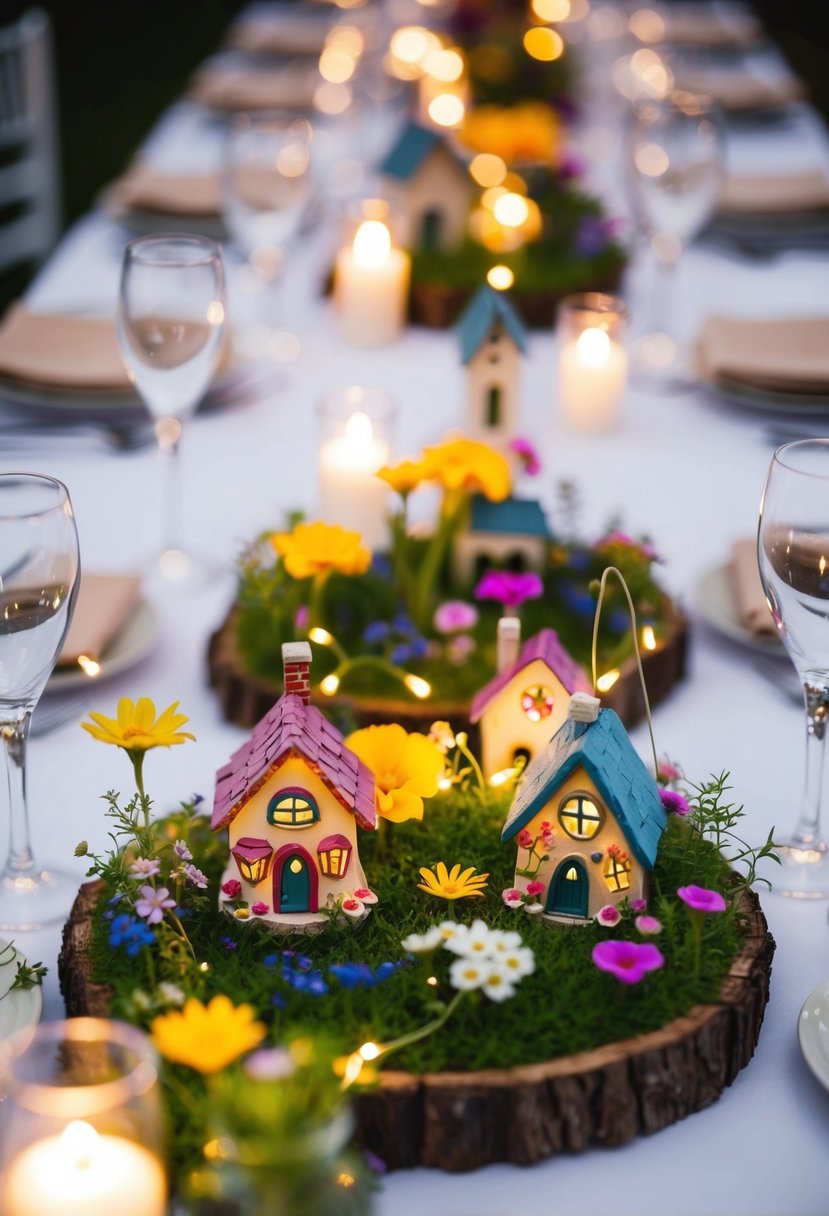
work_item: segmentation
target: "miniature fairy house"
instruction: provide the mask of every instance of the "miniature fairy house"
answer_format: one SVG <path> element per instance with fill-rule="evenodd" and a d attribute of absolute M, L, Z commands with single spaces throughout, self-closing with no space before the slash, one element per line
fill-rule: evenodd
<path fill-rule="evenodd" d="M 510 497 L 500 502 L 493 502 L 482 496 L 475 496 L 470 505 L 468 526 L 456 536 L 453 547 L 453 566 L 456 579 L 462 584 L 477 582 L 490 566 L 497 566 L 516 572 L 531 569 L 541 572 L 544 568 L 550 533 L 543 509 L 539 501 Z"/>
<path fill-rule="evenodd" d="M 517 839 L 516 887 L 524 891 L 529 881 L 544 882 L 544 913 L 552 919 L 572 922 L 587 921 L 605 905 L 627 899 L 647 898 L 647 875 L 653 867 L 666 818 L 655 781 L 633 747 L 619 717 L 609 708 L 600 709 L 598 700 L 580 693 L 572 698 L 566 721 L 525 773 L 502 833 L 502 841 Z"/>
<path fill-rule="evenodd" d="M 345 744 L 339 731 L 310 702 L 310 645 L 304 642 L 283 644 L 284 694 L 255 727 L 252 736 L 218 773 L 211 826 L 216 831 L 228 829 L 230 858 L 222 879 L 223 893 L 238 907 L 262 905 L 268 909 L 256 917 L 283 931 L 305 931 L 324 924 L 322 909 L 342 895 L 367 886 L 358 855 L 357 826 L 370 831 L 376 827 L 374 775 Z"/>
<path fill-rule="evenodd" d="M 444 137 L 437 131 L 428 129 L 409 121 L 379 168 L 384 180 L 384 192 L 393 214 L 400 216 L 403 228 L 400 239 L 409 247 L 427 250 L 454 249 L 462 243 L 467 224 L 472 192 L 472 184 L 465 167 L 451 152 Z"/>
<path fill-rule="evenodd" d="M 528 763 L 538 755 L 565 720 L 570 696 L 573 692 L 590 690 L 591 684 L 585 672 L 563 647 L 554 629 L 544 629 L 520 646 L 520 623 L 516 617 L 502 617 L 498 624 L 498 670 L 496 676 L 476 694 L 471 704 L 470 721 L 480 724 L 483 769 L 487 777 L 514 766 L 519 758 Z"/>
<path fill-rule="evenodd" d="M 467 392 L 466 429 L 471 437 L 496 448 L 506 455 L 510 454 L 509 445 L 517 436 L 519 419 L 521 360 L 526 351 L 526 335 L 523 324 L 505 294 L 484 285 L 475 295 L 460 318 L 457 328 L 462 362 L 467 372 Z"/>

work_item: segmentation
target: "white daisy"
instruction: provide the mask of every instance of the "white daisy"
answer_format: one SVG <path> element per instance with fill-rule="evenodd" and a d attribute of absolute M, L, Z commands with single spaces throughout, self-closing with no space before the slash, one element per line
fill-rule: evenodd
<path fill-rule="evenodd" d="M 455 937 L 445 942 L 445 947 L 452 952 L 464 957 L 484 959 L 491 957 L 491 931 L 482 920 L 476 919 L 468 929 L 465 935 Z"/>
<path fill-rule="evenodd" d="M 450 966 L 449 977 L 451 986 L 457 990 L 464 991 L 474 990 L 483 986 L 487 980 L 491 969 L 486 963 L 478 960 L 463 957 L 455 960 Z"/>
<path fill-rule="evenodd" d="M 490 971 L 481 989 L 489 999 L 499 1003 L 514 995 L 515 988 L 510 981 L 510 977 L 506 975 L 500 966 L 490 967 Z"/>
<path fill-rule="evenodd" d="M 514 983 L 527 975 L 532 974 L 535 969 L 535 963 L 533 951 L 528 947 L 519 947 L 519 948 L 500 954 L 497 961 L 499 966 L 506 976 L 510 977 L 510 981 Z"/>
<path fill-rule="evenodd" d="M 440 926 L 433 926 L 423 934 L 409 934 L 401 943 L 403 949 L 409 953 L 416 954 L 427 953 L 436 949 L 444 940 Z"/>
<path fill-rule="evenodd" d="M 506 931 L 494 929 L 490 933 L 490 940 L 493 957 L 499 957 L 504 954 L 511 952 L 522 946 L 522 940 L 520 934 L 514 931 Z"/>

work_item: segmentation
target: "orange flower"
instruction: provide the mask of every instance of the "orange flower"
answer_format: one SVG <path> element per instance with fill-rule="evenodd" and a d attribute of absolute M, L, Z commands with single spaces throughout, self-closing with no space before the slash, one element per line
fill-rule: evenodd
<path fill-rule="evenodd" d="M 364 574 L 371 562 L 371 552 L 364 544 L 359 533 L 322 522 L 297 524 L 291 533 L 272 534 L 271 541 L 276 551 L 282 557 L 288 574 L 296 580 L 334 571 L 350 575 Z"/>
<path fill-rule="evenodd" d="M 441 445 L 425 449 L 423 462 L 428 470 L 429 479 L 436 481 L 447 491 L 462 490 L 471 493 L 480 493 L 492 501 L 503 501 L 510 494 L 511 482 L 509 465 L 501 453 L 483 443 L 465 438 L 446 439 Z"/>
<path fill-rule="evenodd" d="M 462 141 L 471 149 L 500 156 L 506 163 L 539 162 L 549 165 L 557 163 L 560 150 L 560 122 L 555 112 L 543 102 L 528 102 L 510 107 L 490 105 L 476 106 L 467 111 L 461 134 Z"/>
<path fill-rule="evenodd" d="M 377 476 L 383 480 L 396 492 L 402 495 L 408 494 L 418 486 L 427 476 L 428 471 L 424 461 L 404 460 L 392 467 L 386 466 L 377 471 Z"/>

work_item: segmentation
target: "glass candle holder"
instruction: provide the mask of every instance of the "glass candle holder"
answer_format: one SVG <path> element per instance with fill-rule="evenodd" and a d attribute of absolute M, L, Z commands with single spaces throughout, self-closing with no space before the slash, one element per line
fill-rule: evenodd
<path fill-rule="evenodd" d="M 561 414 L 572 429 L 591 432 L 601 432 L 613 429 L 617 423 L 627 380 L 628 361 L 625 343 L 627 312 L 624 303 L 613 296 L 600 293 L 585 293 L 564 298 L 558 309 L 558 401 Z"/>
<path fill-rule="evenodd" d="M 394 225 L 387 203 L 380 199 L 363 200 L 347 221 L 345 239 L 336 259 L 334 286 L 334 301 L 339 310 L 343 337 L 353 345 L 367 347 L 388 345 L 397 339 L 406 321 L 411 264 L 409 254 L 395 244 Z"/>
<path fill-rule="evenodd" d="M 374 550 L 384 547 L 388 540 L 387 511 L 388 487 L 375 473 L 390 462 L 397 406 L 393 397 L 385 391 L 361 386 L 350 386 L 326 393 L 317 403 L 319 434 L 319 511 L 321 519 L 359 532 L 368 546 Z"/>
<path fill-rule="evenodd" d="M 165 1216 L 167 1209 L 167 1180 L 161 1157 L 162 1121 L 156 1056 L 146 1036 L 131 1026 L 102 1019 L 80 1018 L 40 1025 L 35 1031 L 21 1032 L 2 1047 L 2 1090 L 5 1096 L 0 1127 L 0 1210 L 7 1216 Z"/>

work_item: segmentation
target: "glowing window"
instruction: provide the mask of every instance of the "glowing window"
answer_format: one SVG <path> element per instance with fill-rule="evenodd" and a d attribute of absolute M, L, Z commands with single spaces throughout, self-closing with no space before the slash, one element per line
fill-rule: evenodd
<path fill-rule="evenodd" d="M 538 722 L 549 716 L 552 712 L 555 704 L 554 694 L 549 687 L 542 685 L 534 685 L 525 689 L 521 694 L 521 708 L 531 722 Z"/>
<path fill-rule="evenodd" d="M 300 828 L 309 827 L 320 818 L 319 810 L 316 802 L 310 794 L 300 789 L 290 789 L 281 792 L 273 797 L 268 805 L 267 816 L 268 822 L 275 826 L 290 828 Z"/>
<path fill-rule="evenodd" d="M 627 890 L 630 888 L 630 882 L 631 862 L 625 853 L 615 852 L 608 855 L 604 870 L 604 878 L 609 890 L 615 892 Z"/>
<path fill-rule="evenodd" d="M 582 840 L 593 838 L 601 827 L 604 819 L 604 811 L 591 795 L 584 793 L 577 793 L 567 797 L 561 804 L 558 811 L 559 822 L 564 831 L 572 838 Z"/>
<path fill-rule="evenodd" d="M 351 842 L 344 836 L 340 834 L 324 837 L 317 847 L 319 867 L 321 874 L 332 877 L 340 877 L 344 876 L 349 866 L 352 849 Z"/>

